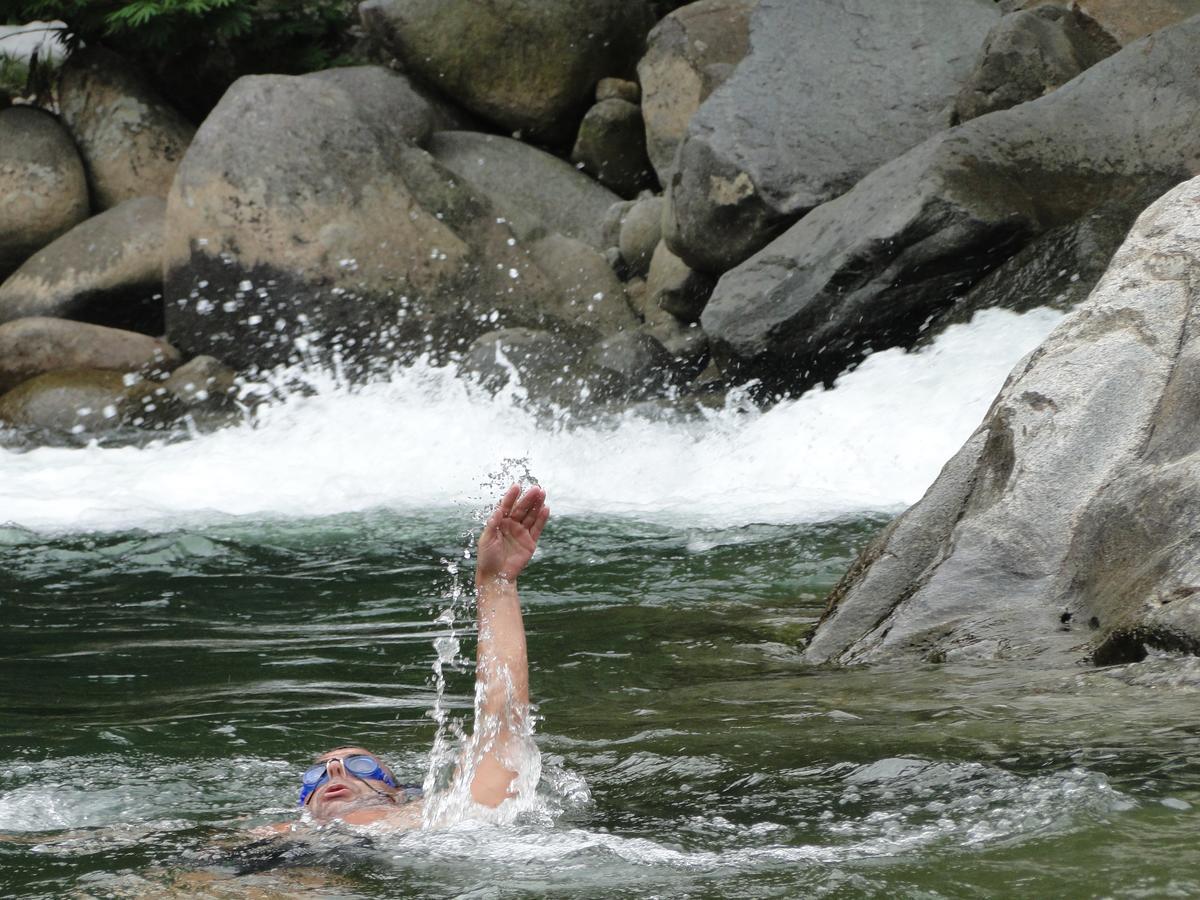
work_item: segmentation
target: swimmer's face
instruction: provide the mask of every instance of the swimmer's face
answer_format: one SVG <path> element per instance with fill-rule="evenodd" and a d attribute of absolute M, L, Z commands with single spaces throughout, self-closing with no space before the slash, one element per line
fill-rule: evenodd
<path fill-rule="evenodd" d="M 379 766 L 395 781 L 395 777 L 391 770 L 370 751 L 360 747 L 341 747 L 323 753 L 316 758 L 315 763 L 326 762 L 328 778 L 308 799 L 305 807 L 316 820 L 327 820 L 339 817 L 354 809 L 381 805 L 392 806 L 396 801 L 396 790 L 381 780 L 364 778 L 354 775 L 343 767 L 341 760 L 353 756 L 367 756 L 375 759 Z"/>

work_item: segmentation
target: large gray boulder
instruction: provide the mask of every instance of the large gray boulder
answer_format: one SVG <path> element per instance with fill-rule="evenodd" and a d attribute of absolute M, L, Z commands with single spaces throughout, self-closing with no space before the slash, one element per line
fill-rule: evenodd
<path fill-rule="evenodd" d="M 162 242 L 165 202 L 157 197 L 143 197 L 127 201 L 85 221 L 34 255 L 0 286 L 0 323 L 27 316 L 61 317 L 161 335 L 163 328 L 162 279 Z"/>
<path fill-rule="evenodd" d="M 647 150 L 660 184 L 666 186 L 671 180 L 677 148 L 683 139 L 691 119 L 705 99 L 728 78 L 749 49 L 749 19 L 756 0 L 698 0 L 670 13 L 656 25 L 647 38 L 647 51 L 637 65 L 642 91 L 641 107 L 645 126 Z"/>
<path fill-rule="evenodd" d="M 235 82 L 199 130 L 179 170 L 168 203 L 164 256 L 168 335 L 188 355 L 208 354 L 239 368 L 274 365 L 303 358 L 340 356 L 358 370 L 423 348 L 438 352 L 463 348 L 483 330 L 508 325 L 546 325 L 546 304 L 554 300 L 551 284 L 525 254 L 492 206 L 420 149 L 393 139 L 367 120 L 343 88 L 318 78 L 250 75 Z"/>
<path fill-rule="evenodd" d="M 1127 196 L 1132 203 L 1146 191 L 1163 190 L 1200 170 L 1200 75 L 1191 56 L 1200 39 L 1200 17 L 1127 47 L 1044 98 L 973 120 L 933 138 L 866 177 L 854 189 L 815 210 L 747 262 L 722 276 L 701 318 L 718 362 L 732 378 L 760 377 L 771 389 L 795 390 L 834 376 L 868 350 L 912 343 L 923 326 L 992 269 L 1037 237 Z"/>
<path fill-rule="evenodd" d="M 508 222 L 520 240 L 531 240 L 551 232 L 557 232 L 582 241 L 601 251 L 607 248 L 602 236 L 602 227 L 608 208 L 621 200 L 617 195 L 561 159 L 523 143 L 506 137 L 459 131 L 434 133 L 428 148 L 437 161 L 487 197 Z"/>
<path fill-rule="evenodd" d="M 1053 5 L 1045 5 L 1004 16 L 989 33 L 977 64 L 964 85 L 955 103 L 955 118 L 960 122 L 1040 97 L 1066 83 L 1081 72 L 1120 49 L 1118 42 L 1082 11 Z"/>
<path fill-rule="evenodd" d="M 901 4 L 868 0 L 761 0 L 750 16 L 750 51 L 728 80 L 716 89 L 692 118 L 667 189 L 666 237 L 672 250 L 694 268 L 719 273 L 743 261 L 807 211 L 845 192 L 867 173 L 949 125 L 951 105 L 973 65 L 980 46 L 999 13 L 990 0 L 919 0 Z"/>
<path fill-rule="evenodd" d="M 0 278 L 6 277 L 31 255 L 87 217 L 89 208 L 87 185 L 82 161 L 68 133 L 53 115 L 30 107 L 13 107 L 0 110 L 0 229 Z"/>
<path fill-rule="evenodd" d="M 123 373 L 166 373 L 178 366 L 182 360 L 179 351 L 164 341 L 141 334 L 97 325 L 53 318 L 31 317 L 16 320 L 0 325 L 0 395 L 35 376 L 59 370 L 82 369 L 100 369 Z"/>
<path fill-rule="evenodd" d="M 436 116 L 433 105 L 401 74 L 381 66 L 353 66 L 323 70 L 303 76 L 341 89 L 350 99 L 359 115 L 368 125 L 380 129 L 388 140 L 423 146 L 432 133 Z"/>
<path fill-rule="evenodd" d="M 358 7 L 363 23 L 372 36 L 420 79 L 437 87 L 463 106 L 510 131 L 521 131 L 544 139 L 568 136 L 601 77 L 630 73 L 641 52 L 651 22 L 646 4 L 640 0 L 494 0 L 485 4 L 473 0 L 369 0 Z"/>
<path fill-rule="evenodd" d="M 122 58 L 100 47 L 74 52 L 64 66 L 58 91 L 63 119 L 72 133 L 84 159 L 96 209 L 104 210 L 132 198 L 151 195 L 165 198 L 178 165 L 196 129 L 162 99 Z"/>
<path fill-rule="evenodd" d="M 1142 215 L 1092 296 L 1016 367 L 978 430 L 952 459 L 923 499 L 883 531 L 831 594 L 830 607 L 804 653 L 809 661 L 851 663 L 896 659 L 950 660 L 966 658 L 1022 659 L 1047 664 L 1078 661 L 1115 662 L 1141 658 L 1146 646 L 1200 653 L 1200 532 L 1196 527 L 1200 498 L 1200 339 L 1192 326 L 1200 307 L 1200 178 L 1172 190 Z"/>

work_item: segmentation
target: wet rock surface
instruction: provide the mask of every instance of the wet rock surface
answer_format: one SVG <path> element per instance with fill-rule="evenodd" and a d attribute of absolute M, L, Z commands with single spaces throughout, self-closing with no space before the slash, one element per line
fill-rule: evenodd
<path fill-rule="evenodd" d="M 1000 15 L 994 4 L 985 0 L 924 0 L 903 4 L 880 4 L 866 0 L 822 0 L 812 3 L 760 0 L 750 16 L 750 51 L 726 82 L 711 94 L 690 121 L 667 192 L 666 238 L 673 252 L 697 269 L 719 273 L 741 262 L 809 210 L 845 192 L 870 171 L 948 126 L 950 105 L 970 72 L 988 30 Z"/>
<path fill-rule="evenodd" d="M 343 89 L 311 78 L 249 75 L 235 83 L 200 129 L 181 167 L 168 203 L 165 248 L 165 288 L 168 334 L 188 355 L 211 354 L 238 368 L 271 366 L 301 358 L 337 356 L 358 368 L 382 365 L 412 352 L 464 349 L 477 334 L 503 324 L 538 324 L 553 298 L 548 280 L 527 258 L 496 211 L 422 149 L 385 139 L 377 128 L 368 126 Z"/>
<path fill-rule="evenodd" d="M 59 91 L 63 119 L 78 145 L 86 166 L 93 202 L 98 211 L 107 209 L 127 200 L 143 196 L 166 197 L 176 169 L 196 129 L 156 94 L 134 69 L 116 55 L 101 48 L 92 48 L 73 54 L 64 66 Z"/>
<path fill-rule="evenodd" d="M 0 278 L 4 278 L 21 265 L 27 258 L 86 218 L 89 210 L 88 190 L 82 161 L 67 130 L 51 114 L 28 107 L 10 107 L 0 111 L 0 216 Z"/>
<path fill-rule="evenodd" d="M 944 469 L 924 498 L 883 532 L 835 589 L 828 611 L 805 652 L 809 661 L 849 663 L 893 659 L 1023 658 L 1052 663 L 1090 658 L 1102 663 L 1141 658 L 1146 648 L 1200 651 L 1200 590 L 1197 586 L 1196 484 L 1200 484 L 1196 398 L 1200 396 L 1200 351 L 1194 327 L 1200 274 L 1200 178 L 1172 190 L 1143 214 L 1090 298 L 1014 371 L 980 428 Z"/>
<path fill-rule="evenodd" d="M 157 197 L 143 197 L 127 201 L 81 223 L 33 256 L 0 286 L 0 323 L 27 316 L 52 316 L 141 331 L 150 335 L 163 333 L 162 274 L 162 242 L 165 202 Z"/>
<path fill-rule="evenodd" d="M 62 369 L 104 369 L 118 372 L 161 373 L 169 372 L 180 364 L 181 356 L 178 350 L 162 340 L 133 332 L 56 318 L 31 317 L 0 324 L 0 394 L 35 376 Z"/>
<path fill-rule="evenodd" d="M 1106 59 L 1047 97 L 973 120 L 933 138 L 863 179 L 853 190 L 815 210 L 752 258 L 721 278 L 701 318 L 725 374 L 737 379 L 756 377 L 778 389 L 796 389 L 831 378 L 870 349 L 911 344 L 930 317 L 939 314 L 986 274 L 1041 234 L 1070 223 L 1123 197 L 1138 198 L 1144 185 L 1166 186 L 1199 171 L 1200 75 L 1189 55 L 1200 36 L 1200 17 L 1165 30 Z"/>

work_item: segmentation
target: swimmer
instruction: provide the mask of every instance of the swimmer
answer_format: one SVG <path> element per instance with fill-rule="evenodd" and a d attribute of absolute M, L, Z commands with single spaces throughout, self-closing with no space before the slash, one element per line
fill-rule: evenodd
<path fill-rule="evenodd" d="M 535 485 L 522 492 L 516 484 L 509 487 L 486 523 L 477 543 L 475 581 L 478 623 L 476 720 L 473 734 L 456 771 L 455 779 L 469 779 L 469 795 L 478 805 L 493 808 L 513 796 L 516 776 L 508 761 L 518 754 L 529 716 L 528 669 L 525 634 L 517 590 L 517 579 L 531 558 L 550 513 L 544 489 Z M 378 825 L 400 829 L 420 827 L 423 805 L 415 788 L 403 786 L 381 758 L 361 746 L 348 746 L 325 751 L 302 775 L 298 805 L 318 823 L 340 821 L 353 825 Z M 278 832 L 293 830 L 290 824 L 279 824 L 271 830 Z"/>

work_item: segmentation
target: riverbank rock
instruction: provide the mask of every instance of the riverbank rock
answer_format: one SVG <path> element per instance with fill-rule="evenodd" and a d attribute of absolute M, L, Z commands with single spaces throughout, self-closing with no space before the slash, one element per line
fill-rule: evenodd
<path fill-rule="evenodd" d="M 1041 99 L 975 119 L 930 140 L 864 178 L 853 190 L 818 208 L 750 260 L 722 276 L 701 318 L 721 368 L 733 379 L 759 378 L 772 390 L 796 390 L 833 377 L 869 349 L 911 344 L 931 316 L 936 316 L 986 274 L 1043 233 L 1075 221 L 1122 197 L 1137 198 L 1145 191 L 1163 190 L 1200 170 L 1200 74 L 1190 56 L 1200 37 L 1199 17 L 1127 47 Z"/>
<path fill-rule="evenodd" d="M 162 274 L 162 242 L 165 202 L 156 196 L 132 199 L 86 220 L 34 255 L 0 286 L 0 323 L 27 316 L 60 317 L 154 334 L 163 333 Z"/>
<path fill-rule="evenodd" d="M 1044 5 L 1074 6 L 1097 22 L 1123 46 L 1161 29 L 1171 26 L 1200 13 L 1200 0 L 1139 0 L 1135 4 L 1124 0 L 1000 0 L 1002 6 L 1008 11 L 1038 7 Z"/>
<path fill-rule="evenodd" d="M 0 397 L 0 423 L 32 434 L 37 440 L 56 445 L 66 440 L 84 441 L 100 437 L 120 437 L 124 431 L 128 441 L 133 433 L 161 431 L 171 426 L 183 412 L 178 400 L 160 385 L 105 370 L 80 369 L 54 372 L 34 377 Z"/>
<path fill-rule="evenodd" d="M 715 284 L 715 278 L 693 270 L 671 252 L 664 242 L 660 242 L 654 252 L 650 265 L 646 285 L 649 304 L 664 310 L 683 322 L 698 323 Z"/>
<path fill-rule="evenodd" d="M 167 197 L 175 171 L 196 129 L 154 92 L 129 64 L 111 52 L 97 47 L 74 52 L 64 65 L 59 86 L 60 105 L 63 119 L 76 141 L 85 162 L 94 205 L 101 211 L 124 201 L 143 196 Z"/>
<path fill-rule="evenodd" d="M 451 131 L 434 133 L 428 148 L 437 161 L 488 198 L 510 225 L 519 240 L 532 240 L 552 231 L 583 241 L 601 252 L 608 248 L 602 237 L 602 227 L 608 208 L 621 200 L 617 195 L 557 157 L 510 138 L 476 133 Z"/>
<path fill-rule="evenodd" d="M 922 500 L 891 524 L 859 559 L 830 597 L 830 607 L 805 651 L 808 661 L 852 663 L 891 659 L 1017 658 L 1057 664 L 1087 658 L 1103 663 L 1140 659 L 1149 648 L 1200 653 L 1200 538 L 1195 525 L 1200 486 L 1200 341 L 1192 325 L 1200 308 L 1200 179 L 1193 179 L 1169 192 L 1142 215 L 1093 294 L 1015 369 L 978 430 L 944 469 Z"/>
<path fill-rule="evenodd" d="M 527 328 L 509 328 L 488 333 L 477 338 L 464 356 L 463 366 L 484 388 L 493 393 L 506 389 L 521 392 L 526 399 L 538 405 L 545 404 L 561 408 L 572 408 L 589 398 L 592 392 L 583 364 L 587 345 L 565 335 Z"/>
<path fill-rule="evenodd" d="M 1004 16 L 989 33 L 978 62 L 955 102 L 955 119 L 960 122 L 1038 98 L 1066 83 L 1081 72 L 1121 49 L 1116 40 L 1079 9 L 1045 5 Z"/>
<path fill-rule="evenodd" d="M 68 133 L 53 115 L 30 107 L 19 106 L 0 110 L 0 216 L 0 278 L 4 278 L 20 266 L 27 258 L 86 218 L 89 210 L 86 177 L 81 159 Z"/>
<path fill-rule="evenodd" d="M 168 335 L 188 355 L 212 355 L 240 369 L 268 366 L 319 356 L 342 359 L 356 371 L 425 350 L 437 353 L 463 349 L 479 333 L 502 325 L 541 325 L 554 298 L 548 280 L 528 259 L 490 204 L 419 148 L 389 140 L 379 128 L 367 124 L 343 89 L 317 78 L 250 75 L 237 81 L 202 125 L 180 167 L 168 203 L 164 254 Z"/>
<path fill-rule="evenodd" d="M 603 76 L 619 76 L 632 71 L 651 23 L 648 8 L 642 0 L 501 0 L 484 4 L 471 0 L 369 0 L 358 7 L 365 28 L 415 75 L 438 88 L 463 106 L 506 129 L 546 139 L 562 139 L 572 133 L 578 117 Z"/>
<path fill-rule="evenodd" d="M 640 107 L 626 100 L 612 98 L 601 100 L 589 109 L 582 120 L 571 154 L 571 160 L 596 177 L 599 182 L 623 197 L 634 197 L 641 189 L 650 187 L 656 181 L 646 153 L 645 132 Z"/>
<path fill-rule="evenodd" d="M 663 199 L 657 196 L 648 196 L 637 200 L 620 214 L 617 243 L 622 259 L 631 273 L 638 275 L 646 275 L 655 249 L 661 243 Z"/>
<path fill-rule="evenodd" d="M 989 0 L 923 0 L 902 4 L 881 4 L 867 0 L 828 0 L 801 4 L 786 0 L 761 0 L 750 16 L 750 51 L 726 82 L 712 93 L 693 117 L 678 151 L 677 170 L 667 185 L 666 239 L 673 252 L 694 268 L 718 274 L 741 262 L 809 210 L 845 192 L 864 175 L 948 126 L 951 106 L 999 12 Z"/>
<path fill-rule="evenodd" d="M 382 130 L 387 140 L 424 146 L 433 131 L 436 116 L 433 105 L 413 87 L 405 76 L 381 66 L 350 66 L 313 72 L 303 76 L 341 89 L 349 97 L 361 119 L 370 126 Z"/>
<path fill-rule="evenodd" d="M 70 369 L 103 369 L 121 373 L 164 374 L 178 367 L 182 359 L 179 351 L 164 341 L 137 333 L 85 323 L 53 318 L 31 317 L 0 324 L 0 394 L 10 390 L 26 380 L 52 371 Z"/>
<path fill-rule="evenodd" d="M 623 285 L 602 254 L 582 242 L 556 233 L 533 241 L 528 247 L 529 257 L 553 284 L 554 298 L 548 302 L 548 312 L 574 331 L 591 333 L 595 336 L 608 336 L 635 328 L 639 323 L 627 300 Z"/>
<path fill-rule="evenodd" d="M 661 20 L 648 35 L 646 52 L 638 64 L 638 74 L 642 89 L 642 106 L 648 154 L 662 187 L 668 185 L 673 174 L 676 151 L 686 132 L 692 117 L 706 98 L 726 80 L 749 50 L 749 16 L 757 0 L 698 0 L 672 12 Z"/>

